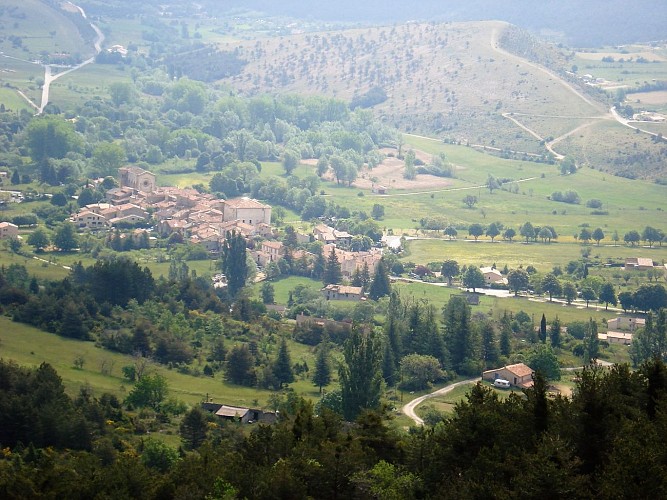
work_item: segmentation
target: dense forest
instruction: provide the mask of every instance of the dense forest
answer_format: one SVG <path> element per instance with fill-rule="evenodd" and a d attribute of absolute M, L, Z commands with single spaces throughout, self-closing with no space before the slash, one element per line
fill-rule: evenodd
<path fill-rule="evenodd" d="M 587 367 L 580 372 L 572 399 L 548 396 L 544 379 L 538 373 L 534 388 L 502 400 L 489 389 L 477 384 L 450 417 L 406 434 L 392 431 L 378 411 L 365 411 L 351 424 L 345 424 L 338 415 L 326 409 L 316 411 L 310 402 L 293 397 L 282 399 L 280 421 L 271 427 L 260 423 L 249 432 L 235 422 L 223 422 L 195 407 L 187 412 L 180 427 L 181 445 L 178 450 L 153 437 L 146 436 L 143 420 L 126 413 L 117 398 L 110 396 L 93 397 L 84 389 L 73 399 L 66 395 L 57 373 L 47 364 L 28 370 L 2 360 L 0 367 L 0 438 L 4 448 L 0 464 L 0 490 L 4 499 L 49 496 L 76 498 L 397 498 L 490 498 L 522 496 L 558 498 L 665 497 L 667 458 L 662 440 L 666 427 L 667 370 L 661 361 L 649 362 L 633 373 L 625 365 L 612 368 Z"/>

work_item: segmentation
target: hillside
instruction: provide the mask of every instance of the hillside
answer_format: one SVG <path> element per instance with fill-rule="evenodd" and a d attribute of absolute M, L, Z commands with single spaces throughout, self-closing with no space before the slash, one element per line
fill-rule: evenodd
<path fill-rule="evenodd" d="M 346 100 L 363 107 L 370 107 L 387 123 L 405 131 L 439 137 L 448 142 L 485 146 L 506 156 L 529 159 L 568 155 L 574 157 L 578 163 L 630 177 L 655 178 L 665 177 L 665 144 L 647 135 L 640 135 L 616 122 L 609 112 L 611 98 L 565 70 L 572 65 L 573 53 L 541 41 L 524 31 L 502 22 L 412 24 L 294 35 L 220 44 L 224 50 L 237 50 L 240 58 L 248 62 L 239 75 L 224 81 L 247 94 L 278 93 L 325 94 Z M 611 138 L 616 146 L 613 150 L 607 147 Z"/>

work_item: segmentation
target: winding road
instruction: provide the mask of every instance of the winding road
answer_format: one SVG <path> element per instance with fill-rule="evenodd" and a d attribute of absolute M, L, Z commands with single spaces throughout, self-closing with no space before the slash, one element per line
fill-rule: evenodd
<path fill-rule="evenodd" d="M 43 65 L 45 73 L 44 76 L 44 82 L 42 89 L 41 102 L 39 106 L 32 101 L 22 92 L 18 91 L 21 96 L 28 101 L 29 104 L 37 110 L 36 115 L 42 114 L 49 100 L 50 87 L 51 83 L 57 79 L 81 68 L 95 61 L 95 56 L 101 52 L 105 37 L 101 30 L 93 23 L 88 22 L 97 35 L 94 42 L 95 55 L 79 64 L 59 73 L 53 73 L 53 69 L 60 66 L 47 64 Z M 84 19 L 88 19 L 86 13 L 81 7 L 70 2 L 66 2 L 75 8 L 81 15 Z"/>
<path fill-rule="evenodd" d="M 423 419 L 416 415 L 415 408 L 424 401 L 431 398 L 449 393 L 454 389 L 463 385 L 475 383 L 482 379 L 478 377 L 460 381 L 437 390 L 433 392 L 419 397 L 412 400 L 402 407 L 402 413 L 412 419 L 416 425 L 421 426 L 424 424 Z"/>

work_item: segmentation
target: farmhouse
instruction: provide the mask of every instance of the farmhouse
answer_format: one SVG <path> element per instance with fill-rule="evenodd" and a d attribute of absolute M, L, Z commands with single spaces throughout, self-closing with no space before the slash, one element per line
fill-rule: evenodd
<path fill-rule="evenodd" d="M 523 388 L 532 387 L 533 383 L 532 377 L 534 372 L 532 369 L 523 363 L 517 363 L 519 364 L 508 365 L 501 368 L 484 371 L 481 379 L 492 382 L 496 379 L 503 379 L 509 381 L 512 386 Z"/>
<path fill-rule="evenodd" d="M 257 264 L 261 266 L 265 266 L 271 262 L 276 262 L 283 257 L 283 246 L 282 242 L 266 240 L 262 242 L 259 249 L 252 252 L 253 257 Z"/>
<path fill-rule="evenodd" d="M 14 238 L 18 237 L 18 226 L 8 222 L 0 222 L 0 239 L 10 238 Z"/>
<path fill-rule="evenodd" d="M 652 259 L 648 258 L 634 257 L 626 258 L 625 263 L 625 270 L 630 270 L 645 271 L 653 268 L 654 266 Z"/>
<path fill-rule="evenodd" d="M 628 345 L 632 344 L 633 337 L 633 333 L 625 332 L 609 331 L 606 333 L 598 333 L 598 339 L 601 340 L 606 341 L 610 344 L 615 344 Z"/>
<path fill-rule="evenodd" d="M 640 318 L 626 317 L 620 316 L 615 318 L 614 318 L 607 321 L 607 327 L 609 331 L 629 331 L 633 332 L 638 328 L 643 328 L 645 325 L 645 318 Z"/>
<path fill-rule="evenodd" d="M 224 420 L 235 421 L 243 423 L 252 423 L 256 422 L 271 423 L 275 423 L 276 419 L 276 413 L 272 412 L 266 412 L 260 409 L 232 406 L 210 402 L 205 402 L 201 405 L 203 410 L 213 413 L 217 416 Z"/>
<path fill-rule="evenodd" d="M 344 285 L 330 284 L 320 290 L 326 300 L 342 300 L 359 301 L 364 299 L 362 289 L 362 287 L 346 286 Z"/>
<path fill-rule="evenodd" d="M 484 276 L 485 282 L 487 286 L 493 284 L 508 284 L 507 279 L 502 275 L 500 271 L 492 267 L 482 267 L 480 270 Z"/>

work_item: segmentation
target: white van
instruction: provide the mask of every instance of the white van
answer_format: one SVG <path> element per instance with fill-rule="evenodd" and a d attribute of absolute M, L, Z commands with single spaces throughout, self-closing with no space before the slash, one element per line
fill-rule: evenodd
<path fill-rule="evenodd" d="M 509 389 L 510 387 L 510 382 L 507 380 L 498 378 L 494 380 L 493 384 L 495 388 Z"/>

